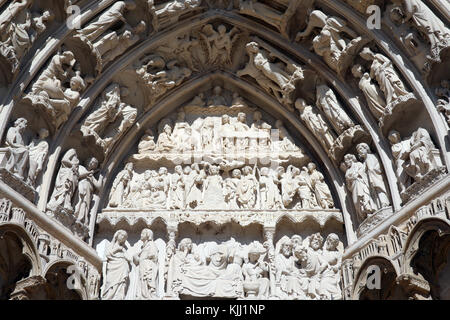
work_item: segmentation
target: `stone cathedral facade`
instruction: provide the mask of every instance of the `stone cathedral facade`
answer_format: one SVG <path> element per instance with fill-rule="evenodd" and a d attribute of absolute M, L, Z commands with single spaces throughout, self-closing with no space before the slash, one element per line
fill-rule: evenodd
<path fill-rule="evenodd" d="M 450 4 L 443 0 L 0 0 L 0 300 L 35 299 L 131 300 L 223 299 L 254 300 L 450 299 Z"/>

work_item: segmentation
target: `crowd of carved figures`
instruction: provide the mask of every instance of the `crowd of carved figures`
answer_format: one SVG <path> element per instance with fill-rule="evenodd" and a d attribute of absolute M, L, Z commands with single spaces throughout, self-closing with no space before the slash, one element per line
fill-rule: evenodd
<path fill-rule="evenodd" d="M 158 126 L 159 130 L 157 140 L 150 129 L 143 137 L 139 145 L 139 155 L 175 153 L 185 154 L 191 152 L 200 153 L 227 154 L 231 155 L 236 152 L 259 152 L 252 155 L 256 155 L 273 151 L 284 152 L 297 152 L 301 153 L 301 149 L 296 146 L 294 141 L 285 128 L 281 120 L 276 120 L 274 128 L 262 119 L 262 112 L 256 111 L 252 114 L 253 122 L 249 126 L 246 112 L 239 112 L 236 117 L 225 114 L 220 117 L 216 116 L 208 116 L 198 117 L 191 125 L 186 119 L 186 112 L 182 110 L 177 113 L 177 118 L 173 125 L 171 119 L 163 119 Z M 220 106 L 226 104 L 225 98 L 220 95 L 222 88 L 217 86 L 209 100 L 210 106 Z M 235 95 L 233 101 L 233 107 L 237 108 L 246 106 L 240 97 Z M 193 102 L 189 103 L 189 106 L 200 106 L 204 105 L 202 98 L 196 97 Z"/>
<path fill-rule="evenodd" d="M 134 171 L 132 163 L 128 163 L 123 171 L 118 174 L 113 183 L 110 195 L 109 208 L 178 209 L 226 209 L 230 210 L 257 209 L 328 209 L 334 207 L 332 195 L 322 173 L 317 168 L 313 162 L 300 169 L 291 165 L 286 168 L 280 166 L 276 169 L 267 167 L 260 168 L 237 163 L 231 167 L 224 161 L 219 166 L 205 163 L 182 166 L 178 164 L 171 174 L 166 167 L 161 167 L 157 170 L 146 170 L 143 174 L 139 174 Z"/>
<path fill-rule="evenodd" d="M 263 243 L 256 241 L 247 244 L 242 244 L 233 239 L 223 243 L 211 242 L 196 244 L 189 238 L 180 239 L 177 247 L 173 239 L 166 244 L 160 239 L 154 240 L 151 229 L 144 229 L 138 242 L 132 248 L 127 241 L 128 235 L 124 230 L 117 231 L 112 240 L 106 247 L 104 257 L 104 279 L 100 297 L 105 300 L 178 298 L 185 296 L 190 297 L 204 297 L 250 299 L 319 299 L 326 300 L 341 299 L 340 276 L 341 261 L 343 246 L 338 236 L 331 232 L 325 239 L 319 232 L 303 239 L 298 234 L 291 237 L 283 236 L 275 245 L 269 240 Z"/>

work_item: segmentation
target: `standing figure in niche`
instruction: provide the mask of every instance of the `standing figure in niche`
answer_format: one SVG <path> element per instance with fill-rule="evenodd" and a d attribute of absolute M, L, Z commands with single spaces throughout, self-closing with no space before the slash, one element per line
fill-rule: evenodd
<path fill-rule="evenodd" d="M 14 122 L 14 126 L 8 129 L 5 144 L 8 148 L 8 150 L 11 154 L 6 165 L 6 169 L 10 172 L 17 175 L 20 179 L 25 180 L 25 171 L 29 163 L 29 156 L 30 152 L 29 147 L 25 144 L 24 139 L 24 133 L 27 126 L 28 121 L 24 118 L 19 118 Z"/>
<path fill-rule="evenodd" d="M 72 199 L 78 184 L 79 170 L 79 160 L 75 149 L 69 149 L 65 154 L 61 161 L 61 166 L 57 176 L 53 193 L 51 199 L 48 204 L 48 208 L 53 211 L 61 207 L 69 211 L 73 212 Z"/>
<path fill-rule="evenodd" d="M 124 230 L 120 230 L 115 233 L 111 243 L 106 250 L 106 267 L 104 287 L 102 293 L 102 300 L 124 300 L 128 289 L 129 283 L 130 264 L 133 262 L 127 251 L 127 245 L 126 243 L 128 235 Z"/>
<path fill-rule="evenodd" d="M 298 183 L 296 179 L 297 175 L 301 174 L 300 173 L 300 169 L 296 168 L 291 165 L 287 169 L 281 180 L 282 190 L 282 198 L 285 208 L 287 208 L 291 205 L 298 190 Z"/>
<path fill-rule="evenodd" d="M 300 208 L 307 209 L 311 209 L 317 207 L 317 201 L 315 195 L 313 191 L 309 174 L 306 167 L 303 167 L 300 173 L 297 174 L 296 179 L 297 184 L 298 188 L 298 194 L 300 198 L 301 204 Z M 296 168 L 296 173 L 300 170 Z"/>
<path fill-rule="evenodd" d="M 364 161 L 365 170 L 367 175 L 370 188 L 372 192 L 372 198 L 375 202 L 378 208 L 383 208 L 389 206 L 390 202 L 387 195 L 387 191 L 385 183 L 383 177 L 383 171 L 380 163 L 376 155 L 372 154 L 369 146 L 365 143 L 357 144 L 357 148 L 358 155 L 362 161 Z"/>
<path fill-rule="evenodd" d="M 317 106 L 321 108 L 336 131 L 340 135 L 346 130 L 355 126 L 354 122 L 350 118 L 344 110 L 333 91 L 333 90 L 326 85 L 317 85 Z"/>
<path fill-rule="evenodd" d="M 138 264 L 139 276 L 139 281 L 138 290 L 136 294 L 136 298 L 144 300 L 148 300 L 157 298 L 157 280 L 159 268 L 158 261 L 158 249 L 153 240 L 153 232 L 149 229 L 144 229 L 141 234 L 141 239 L 142 245 L 139 252 L 132 258 L 137 266 Z"/>
<path fill-rule="evenodd" d="M 78 185 L 78 200 L 75 209 L 75 214 L 77 218 L 77 222 L 81 223 L 87 226 L 89 223 L 89 215 L 91 208 L 91 203 L 94 195 L 94 191 L 101 189 L 102 179 L 95 179 L 94 174 L 97 169 L 98 165 L 98 161 L 95 157 L 88 160 L 88 165 L 86 169 L 84 166 L 79 166 L 79 179 L 80 181 Z"/>
<path fill-rule="evenodd" d="M 420 180 L 435 167 L 433 160 L 432 150 L 434 150 L 435 146 L 432 140 L 430 135 L 427 130 L 423 128 L 419 128 L 418 130 L 414 132 L 410 140 L 411 147 L 409 157 L 410 162 L 405 165 L 406 170 L 409 175 L 416 181 Z"/>
<path fill-rule="evenodd" d="M 130 189 L 130 183 L 133 177 L 133 167 L 134 169 L 133 163 L 127 163 L 124 170 L 118 174 L 113 184 L 110 194 L 109 207 L 114 208 L 121 207 L 124 202 L 128 196 Z"/>
<path fill-rule="evenodd" d="M 49 135 L 49 130 L 42 128 L 44 129 L 39 130 L 39 135 L 38 139 L 34 139 L 30 145 L 30 156 L 28 176 L 28 182 L 31 186 L 35 186 L 37 178 L 42 171 L 44 163 L 48 155 L 49 145 L 46 139 Z"/>
<path fill-rule="evenodd" d="M 348 190 L 352 193 L 352 198 L 357 214 L 361 221 L 365 220 L 367 216 L 373 214 L 377 209 L 376 205 L 373 200 L 371 195 L 369 183 L 364 164 L 360 163 L 353 154 L 348 154 L 344 157 L 344 161 L 341 165 L 341 168 L 345 173 L 346 182 Z"/>
<path fill-rule="evenodd" d="M 411 178 L 406 171 L 405 164 L 409 161 L 409 157 L 411 146 L 409 138 L 404 141 L 403 142 L 399 132 L 395 131 L 391 131 L 388 138 L 391 144 L 391 148 L 392 154 L 394 158 L 396 167 L 396 174 L 401 195 L 411 184 Z"/>

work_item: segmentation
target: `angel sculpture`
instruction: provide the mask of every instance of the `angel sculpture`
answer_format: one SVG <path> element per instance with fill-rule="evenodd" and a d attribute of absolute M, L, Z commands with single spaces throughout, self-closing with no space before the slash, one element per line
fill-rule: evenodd
<path fill-rule="evenodd" d="M 231 55 L 233 46 L 239 38 L 240 32 L 238 28 L 234 27 L 231 31 L 227 32 L 227 29 L 225 25 L 219 25 L 216 32 L 211 24 L 206 24 L 202 29 L 200 36 L 205 44 L 209 59 L 208 64 L 232 64 L 232 59 Z"/>

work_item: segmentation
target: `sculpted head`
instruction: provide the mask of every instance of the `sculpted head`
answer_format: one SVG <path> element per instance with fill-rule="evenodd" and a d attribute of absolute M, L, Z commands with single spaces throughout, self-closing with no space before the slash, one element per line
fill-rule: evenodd
<path fill-rule="evenodd" d="M 311 162 L 310 162 L 307 167 L 309 172 L 311 173 L 315 171 L 317 167 L 315 163 Z"/>
<path fill-rule="evenodd" d="M 301 98 L 300 98 L 296 100 L 295 105 L 296 109 L 300 111 L 301 113 L 307 106 L 307 104 L 305 99 Z"/>
<path fill-rule="evenodd" d="M 150 170 L 146 170 L 144 173 L 144 178 L 145 180 L 149 180 L 152 176 L 152 171 Z"/>
<path fill-rule="evenodd" d="M 70 86 L 71 90 L 78 92 L 80 92 L 84 90 L 85 88 L 85 83 L 83 79 L 78 73 L 77 75 L 71 78 L 70 82 Z"/>
<path fill-rule="evenodd" d="M 231 123 L 230 122 L 230 118 L 229 116 L 225 114 L 225 115 L 222 116 L 222 123 L 223 125 Z"/>
<path fill-rule="evenodd" d="M 43 128 L 41 129 L 40 129 L 38 134 L 40 139 L 42 140 L 46 139 L 49 135 L 49 131 L 47 129 Z"/>
<path fill-rule="evenodd" d="M 255 42 L 251 42 L 247 44 L 246 47 L 247 52 L 251 54 L 255 54 L 258 53 L 259 49 L 259 44 Z"/>
<path fill-rule="evenodd" d="M 189 238 L 185 238 L 181 240 L 178 246 L 178 250 L 180 251 L 187 252 L 191 252 L 192 250 L 192 245 L 193 247 L 192 240 Z"/>
<path fill-rule="evenodd" d="M 113 242 L 117 243 L 121 245 L 124 245 L 127 239 L 128 235 L 126 231 L 122 230 L 118 230 L 115 234 L 113 238 Z"/>
<path fill-rule="evenodd" d="M 189 175 L 192 171 L 192 168 L 190 166 L 186 166 L 184 169 L 184 173 L 185 175 Z"/>
<path fill-rule="evenodd" d="M 130 162 L 126 164 L 125 169 L 126 170 L 130 172 L 133 171 L 134 167 L 133 163 Z"/>
<path fill-rule="evenodd" d="M 238 114 L 237 118 L 239 122 L 244 123 L 246 122 L 246 114 L 242 112 Z"/>
<path fill-rule="evenodd" d="M 321 249 L 323 245 L 323 238 L 320 233 L 316 233 L 312 235 L 311 234 L 310 241 L 310 247 L 315 250 Z"/>
<path fill-rule="evenodd" d="M 365 47 L 361 52 L 360 55 L 362 58 L 368 61 L 370 61 L 374 59 L 375 58 L 375 54 L 373 53 L 369 47 Z"/>
<path fill-rule="evenodd" d="M 294 248 L 298 246 L 299 245 L 301 245 L 303 240 L 301 236 L 299 235 L 293 235 L 291 238 L 292 243 L 293 247 Z"/>
<path fill-rule="evenodd" d="M 99 163 L 97 159 L 94 157 L 93 157 L 88 160 L 88 170 L 91 171 L 97 169 Z"/>
<path fill-rule="evenodd" d="M 242 170 L 243 174 L 246 175 L 250 175 L 252 172 L 252 168 L 249 166 L 245 166 Z"/>
<path fill-rule="evenodd" d="M 227 257 L 227 248 L 223 245 L 219 245 L 211 252 L 210 257 L 211 264 L 217 267 L 221 266 L 225 261 Z"/>
<path fill-rule="evenodd" d="M 359 144 L 358 144 L 356 149 L 358 153 L 359 157 L 362 157 L 360 158 L 365 159 L 370 152 L 370 147 L 365 143 L 361 143 Z"/>
<path fill-rule="evenodd" d="M 141 239 L 143 242 L 148 241 L 152 241 L 153 239 L 153 231 L 149 229 L 144 229 L 141 233 Z"/>
<path fill-rule="evenodd" d="M 388 138 L 392 146 L 393 145 L 401 142 L 401 136 L 399 132 L 394 130 L 390 131 Z"/>
<path fill-rule="evenodd" d="M 251 263 L 256 263 L 264 253 L 266 253 L 267 250 L 265 249 L 263 245 L 256 241 L 250 245 L 248 252 L 248 258 Z"/>
<path fill-rule="evenodd" d="M 357 78 L 361 78 L 363 75 L 364 74 L 362 66 L 359 64 L 357 64 L 353 66 L 351 70 L 354 77 Z"/>
<path fill-rule="evenodd" d="M 241 177 L 241 171 L 238 169 L 234 169 L 232 173 L 232 177 L 238 179 L 242 178 Z"/>
<path fill-rule="evenodd" d="M 262 176 L 269 176 L 269 174 L 270 172 L 268 167 L 263 167 L 263 169 L 262 167 L 260 171 L 261 175 Z"/>
<path fill-rule="evenodd" d="M 183 174 L 183 170 L 181 165 L 177 165 L 174 170 L 175 170 L 175 172 L 181 175 Z"/>
<path fill-rule="evenodd" d="M 290 237 L 285 236 L 284 237 L 280 239 L 280 251 L 285 257 L 289 257 L 291 255 L 292 251 L 292 243 L 291 239 L 288 238 Z"/>
<path fill-rule="evenodd" d="M 28 122 L 25 118 L 18 118 L 14 123 L 14 127 L 15 127 L 20 131 L 18 132 L 22 132 L 26 129 Z"/>
<path fill-rule="evenodd" d="M 326 250 L 331 251 L 335 251 L 337 248 L 339 244 L 339 238 L 336 233 L 332 233 L 328 235 L 325 242 L 325 246 Z"/>
<path fill-rule="evenodd" d="M 216 86 L 215 88 L 214 86 L 213 93 L 218 96 L 220 96 L 221 95 L 223 90 L 222 87 L 218 86 Z"/>
<path fill-rule="evenodd" d="M 159 174 L 160 176 L 164 176 L 168 173 L 168 169 L 165 167 L 161 167 L 159 170 Z"/>
<path fill-rule="evenodd" d="M 357 161 L 356 156 L 352 154 L 347 154 L 346 156 L 345 154 L 344 161 L 345 165 L 347 169 L 352 167 L 353 163 L 356 163 Z"/>
<path fill-rule="evenodd" d="M 218 27 L 218 31 L 220 35 L 224 35 L 225 34 L 227 30 L 225 26 L 223 25 L 219 25 Z"/>
<path fill-rule="evenodd" d="M 258 121 L 262 120 L 262 116 L 261 112 L 257 111 L 256 111 L 253 116 L 255 122 Z"/>
<path fill-rule="evenodd" d="M 297 246 L 296 246 L 293 251 L 294 256 L 301 261 L 303 261 L 307 259 L 308 255 L 308 249 L 305 247 L 301 245 Z"/>

